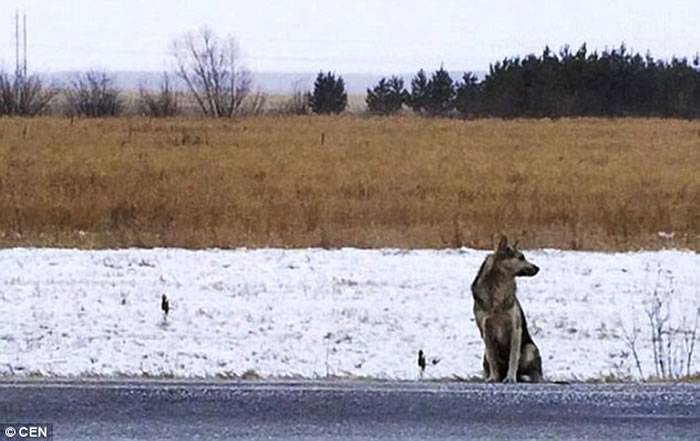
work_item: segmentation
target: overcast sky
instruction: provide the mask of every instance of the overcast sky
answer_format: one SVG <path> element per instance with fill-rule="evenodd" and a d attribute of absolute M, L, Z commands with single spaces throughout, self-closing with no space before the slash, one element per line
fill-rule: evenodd
<path fill-rule="evenodd" d="M 490 62 L 511 55 L 539 52 L 547 44 L 557 49 L 567 42 L 576 48 L 584 41 L 592 48 L 601 49 L 624 42 L 632 49 L 665 58 L 675 55 L 693 56 L 700 48 L 700 0 L 624 0 L 549 1 L 537 0 L 501 1 L 462 0 L 419 1 L 383 0 L 301 0 L 287 1 L 251 0 L 0 0 L 0 65 L 6 69 L 14 67 L 14 14 L 16 9 L 25 10 L 28 18 L 30 70 L 52 71 L 94 68 L 113 70 L 161 70 L 167 66 L 170 43 L 177 35 L 208 25 L 221 35 L 231 34 L 237 38 L 249 67 L 258 71 L 316 72 L 321 69 L 350 73 L 373 73 L 412 72 L 421 67 L 431 69 L 443 63 L 448 70 L 486 70 Z"/>

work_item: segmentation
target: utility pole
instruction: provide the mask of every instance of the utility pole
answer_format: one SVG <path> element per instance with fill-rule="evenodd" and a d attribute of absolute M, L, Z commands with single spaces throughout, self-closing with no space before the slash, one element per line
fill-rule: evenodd
<path fill-rule="evenodd" d="M 28 46 L 27 39 L 27 19 L 26 12 L 23 11 L 22 24 L 22 38 L 21 40 L 22 52 L 20 52 L 20 15 L 19 10 L 16 10 L 15 19 L 15 47 L 16 51 L 15 70 L 15 74 L 16 78 L 22 78 L 27 76 L 27 50 Z"/>
<path fill-rule="evenodd" d="M 27 76 L 27 20 L 26 11 L 23 11 L 23 77 L 26 78 Z"/>
<path fill-rule="evenodd" d="M 15 75 L 13 83 L 14 93 L 14 100 L 13 100 L 11 113 L 17 112 L 22 101 L 22 97 L 20 95 L 22 91 L 22 80 L 20 64 L 20 55 L 19 28 L 19 10 L 16 10 L 15 19 L 15 44 L 16 54 Z"/>
<path fill-rule="evenodd" d="M 16 63 L 15 76 L 18 77 L 19 75 L 20 68 L 19 41 L 19 10 L 16 10 L 15 19 L 15 33 L 16 59 Z"/>
<path fill-rule="evenodd" d="M 17 8 L 15 15 L 15 74 L 13 83 L 14 93 L 14 101 L 13 105 L 15 108 L 12 112 L 21 112 L 20 108 L 24 106 L 25 97 L 21 95 L 25 92 L 25 83 L 27 76 L 27 25 L 26 12 L 22 11 L 23 17 L 22 28 L 22 59 L 20 59 L 20 14 Z"/>

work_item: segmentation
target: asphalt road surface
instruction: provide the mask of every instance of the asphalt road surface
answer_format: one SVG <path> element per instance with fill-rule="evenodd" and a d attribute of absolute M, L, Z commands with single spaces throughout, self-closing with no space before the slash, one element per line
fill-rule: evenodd
<path fill-rule="evenodd" d="M 505 440 L 550 439 L 557 440 L 700 440 L 700 385 L 553 385 L 497 385 L 450 383 L 338 382 L 251 382 L 233 383 L 211 382 L 88 382 L 0 381 L 0 423 L 53 424 L 53 440 L 201 440 L 220 439 L 265 440 L 385 439 L 394 440 L 459 440 L 482 439 Z"/>

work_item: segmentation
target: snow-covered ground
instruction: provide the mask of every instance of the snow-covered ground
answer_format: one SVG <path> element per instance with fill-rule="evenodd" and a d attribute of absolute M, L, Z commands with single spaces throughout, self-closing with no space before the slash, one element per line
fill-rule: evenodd
<path fill-rule="evenodd" d="M 251 369 L 263 377 L 300 377 L 351 376 L 403 379 L 417 379 L 416 355 L 419 348 L 441 361 L 426 370 L 426 379 L 479 376 L 483 346 L 472 318 L 472 300 L 469 286 L 487 252 L 475 250 L 278 250 L 189 251 L 178 249 L 91 251 L 22 248 L 0 250 L 0 375 L 99 376 L 237 376 Z M 518 295 L 528 317 L 531 332 L 542 353 L 545 376 L 551 379 L 586 379 L 611 375 L 639 375 L 623 338 L 622 326 L 631 332 L 635 325 L 641 330 L 638 346 L 645 376 L 654 374 L 649 327 L 645 313 L 654 289 L 670 303 L 672 323 L 691 322 L 700 303 L 700 256 L 692 252 L 670 251 L 615 254 L 537 250 L 525 253 L 529 260 L 543 268 L 535 278 L 520 278 Z M 168 296 L 173 307 L 166 321 L 159 307 L 162 293 Z"/>

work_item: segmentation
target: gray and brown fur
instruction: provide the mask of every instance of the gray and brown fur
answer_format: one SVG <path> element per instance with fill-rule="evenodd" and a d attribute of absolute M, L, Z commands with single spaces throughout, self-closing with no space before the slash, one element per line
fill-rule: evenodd
<path fill-rule="evenodd" d="M 542 378 L 541 358 L 537 347 L 529 334 L 525 315 L 516 295 L 516 285 L 515 278 L 519 276 L 535 276 L 539 270 L 537 266 L 527 261 L 517 247 L 517 242 L 510 247 L 506 237 L 502 237 L 496 246 L 495 251 L 487 256 L 471 286 L 474 302 L 474 317 L 485 345 L 485 351 L 483 365 L 487 382 L 509 382 L 524 381 L 539 382 Z"/>

